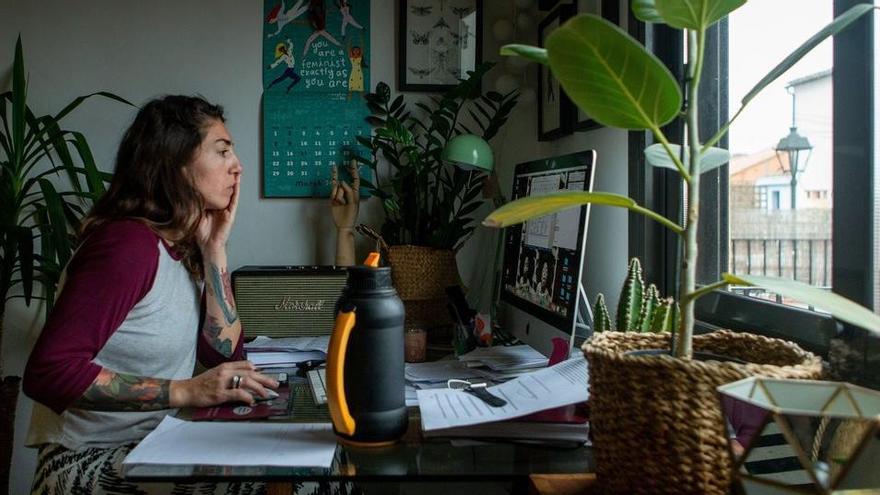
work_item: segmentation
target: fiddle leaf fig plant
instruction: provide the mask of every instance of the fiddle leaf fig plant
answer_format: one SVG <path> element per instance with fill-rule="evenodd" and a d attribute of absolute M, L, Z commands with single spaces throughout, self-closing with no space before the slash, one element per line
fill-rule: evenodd
<path fill-rule="evenodd" d="M 746 0 L 632 0 L 631 9 L 640 20 L 685 30 L 687 38 L 687 72 L 682 88 L 661 61 L 620 28 L 598 16 L 586 14 L 576 16 L 550 34 L 543 48 L 521 45 L 505 45 L 501 55 L 516 55 L 547 65 L 573 102 L 592 118 L 605 126 L 652 132 L 656 143 L 645 150 L 648 164 L 677 170 L 689 198 L 699 198 L 701 174 L 724 164 L 729 160 L 729 152 L 714 147 L 749 102 L 765 87 L 780 76 L 820 42 L 842 30 L 874 8 L 872 4 L 859 4 L 845 12 L 805 42 L 756 83 L 742 100 L 740 109 L 716 134 L 703 141 L 698 131 L 698 90 L 702 72 L 707 29 L 744 4 Z M 698 288 L 695 281 L 698 244 L 699 201 L 688 201 L 684 224 L 680 224 L 641 206 L 628 197 L 610 193 L 566 192 L 514 201 L 494 211 L 483 224 L 500 228 L 571 207 L 591 203 L 625 208 L 657 221 L 679 236 L 683 246 L 678 294 L 681 316 L 673 342 L 673 356 L 691 359 L 695 300 L 702 295 L 730 284 L 755 285 L 829 312 L 836 318 L 880 334 L 880 318 L 869 310 L 840 296 L 799 282 L 751 275 L 723 274 L 722 280 Z M 672 144 L 660 128 L 677 118 L 684 118 L 686 143 Z"/>
<path fill-rule="evenodd" d="M 12 74 L 12 89 L 0 94 L 0 350 L 2 348 L 4 304 L 12 298 L 23 298 L 27 306 L 35 299 L 45 300 L 47 314 L 51 308 L 60 274 L 72 254 L 75 234 L 81 219 L 94 200 L 102 195 L 111 175 L 98 169 L 87 141 L 81 132 L 63 129 L 61 120 L 91 96 L 101 96 L 131 105 L 128 101 L 110 93 L 100 92 L 78 97 L 54 115 L 36 116 L 27 103 L 27 84 L 21 38 L 16 43 Z M 42 296 L 33 294 L 35 286 L 43 287 Z M 13 287 L 20 287 L 20 292 L 12 293 Z"/>

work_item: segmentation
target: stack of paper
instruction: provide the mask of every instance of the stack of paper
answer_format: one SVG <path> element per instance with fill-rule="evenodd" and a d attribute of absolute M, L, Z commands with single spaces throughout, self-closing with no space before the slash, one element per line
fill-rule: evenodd
<path fill-rule="evenodd" d="M 506 371 L 523 370 L 546 367 L 549 359 L 530 346 L 526 345 L 516 345 L 514 346 L 503 346 L 479 347 L 469 353 L 459 356 L 459 360 L 470 366 L 485 366 L 494 371 Z"/>
<path fill-rule="evenodd" d="M 551 367 L 538 370 L 498 385 L 488 387 L 489 392 L 508 401 L 504 407 L 492 407 L 475 396 L 464 391 L 445 388 L 417 390 L 423 431 L 426 436 L 489 437 L 510 439 L 586 441 L 588 432 L 585 415 L 568 406 L 584 403 L 588 399 L 587 382 L 588 373 L 586 361 L 581 354 Z M 553 411 L 536 415 L 540 411 Z"/>
<path fill-rule="evenodd" d="M 326 359 L 326 354 L 329 343 L 329 336 L 274 338 L 260 336 L 253 341 L 245 344 L 244 348 L 248 359 L 258 367 L 285 367 L 294 366 L 300 362 L 311 360 Z"/>
<path fill-rule="evenodd" d="M 326 423 L 232 422 L 188 422 L 167 415 L 161 423 L 130 452 L 123 462 L 124 467 L 142 464 L 235 466 L 331 467 L 337 444 L 331 425 Z"/>
<path fill-rule="evenodd" d="M 417 363 L 409 363 L 405 364 L 406 396 L 406 406 L 418 406 L 418 401 L 416 391 L 420 389 L 446 388 L 448 379 L 468 380 L 473 383 L 486 382 L 479 371 L 470 368 L 460 361 L 452 359 L 431 362 Z"/>

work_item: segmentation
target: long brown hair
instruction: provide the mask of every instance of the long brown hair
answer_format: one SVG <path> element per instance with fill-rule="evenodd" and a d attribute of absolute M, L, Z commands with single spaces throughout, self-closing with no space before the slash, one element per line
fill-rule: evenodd
<path fill-rule="evenodd" d="M 166 239 L 175 243 L 175 247 L 188 271 L 200 279 L 203 275 L 201 254 L 196 243 L 196 231 L 204 212 L 204 200 L 195 188 L 190 176 L 184 169 L 193 159 L 212 121 L 225 121 L 222 107 L 208 102 L 200 97 L 169 95 L 152 100 L 143 106 L 122 138 L 116 157 L 114 175 L 108 191 L 97 201 L 80 228 L 80 242 L 100 226 L 112 220 L 126 218 L 139 220 Z"/>

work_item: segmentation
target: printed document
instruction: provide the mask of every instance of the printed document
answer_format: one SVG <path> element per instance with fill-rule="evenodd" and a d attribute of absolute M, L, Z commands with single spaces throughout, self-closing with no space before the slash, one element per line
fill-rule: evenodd
<path fill-rule="evenodd" d="M 426 431 L 505 420 L 515 418 L 548 409 L 586 401 L 588 397 L 587 384 L 587 363 L 582 354 L 559 364 L 523 375 L 513 380 L 487 388 L 491 393 L 506 400 L 508 404 L 502 407 L 492 407 L 473 395 L 460 390 L 447 389 L 430 389 L 417 391 L 419 405 L 421 413 L 422 429 Z"/>
<path fill-rule="evenodd" d="M 192 422 L 166 416 L 160 424 L 135 447 L 123 461 L 123 465 L 146 464 L 236 466 L 260 466 L 315 467 L 330 468 L 337 444 L 335 435 L 329 423 L 223 422 Z"/>
<path fill-rule="evenodd" d="M 272 338 L 264 336 L 258 336 L 252 341 L 244 344 L 245 350 L 256 351 L 318 351 L 327 352 L 329 344 L 329 335 L 321 336 L 290 337 L 276 338 Z"/>

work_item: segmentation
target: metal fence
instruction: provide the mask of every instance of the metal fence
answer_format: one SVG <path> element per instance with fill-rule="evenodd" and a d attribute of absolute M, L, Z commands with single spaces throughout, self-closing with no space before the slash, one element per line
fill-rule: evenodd
<path fill-rule="evenodd" d="M 774 239 L 739 238 L 730 240 L 731 272 L 738 273 L 772 276 L 791 279 L 822 287 L 830 287 L 832 271 L 831 239 Z"/>

